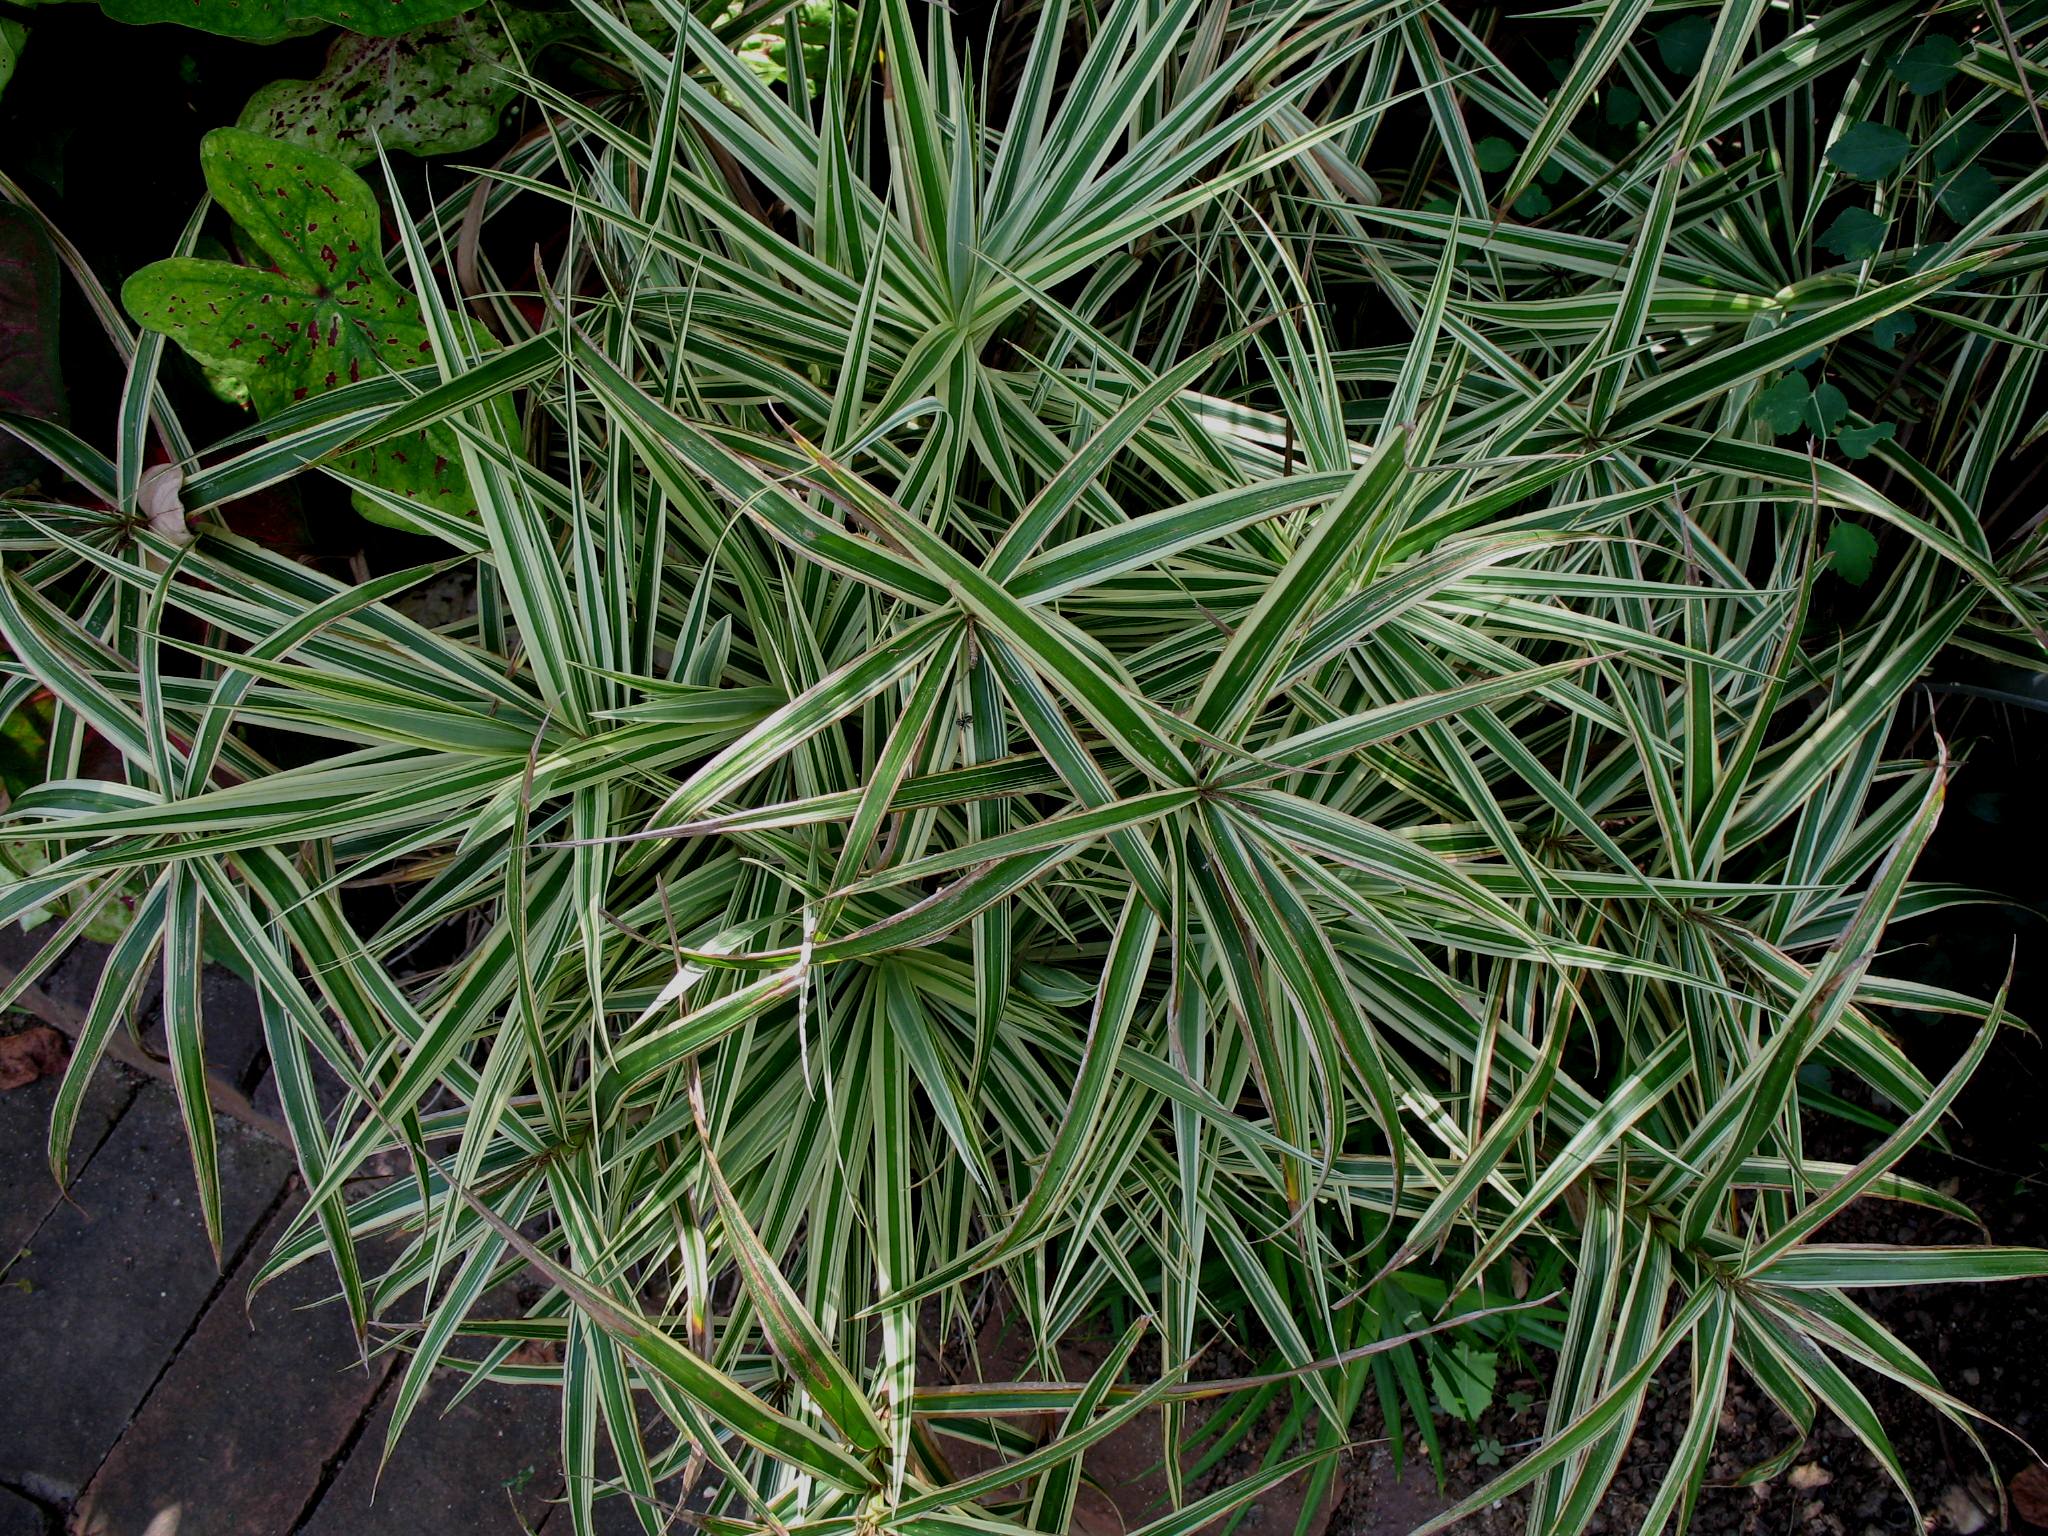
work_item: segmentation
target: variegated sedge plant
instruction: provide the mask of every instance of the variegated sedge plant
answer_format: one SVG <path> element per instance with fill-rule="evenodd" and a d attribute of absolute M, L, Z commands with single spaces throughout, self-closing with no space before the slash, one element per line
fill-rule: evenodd
<path fill-rule="evenodd" d="M 212 184 L 272 271 L 237 278 L 178 259 L 129 285 L 130 320 L 74 261 L 129 374 L 112 456 L 53 426 L 17 422 L 70 492 L 5 504 L 5 709 L 49 693 L 47 782 L 14 801 L 6 835 L 40 854 L 0 913 L 58 912 L 25 986 L 113 902 L 128 902 L 51 1128 L 58 1178 L 85 1078 L 154 967 L 207 1222 L 220 1212 L 197 972 L 211 950 L 251 977 L 309 1200 L 262 1270 L 326 1263 L 364 1347 L 404 1351 L 393 1438 L 438 1366 L 524 1386 L 560 1421 L 572 1530 L 617 1496 L 657 1533 L 682 1492 L 708 1489 L 717 1530 L 1060 1531 L 1097 1440 L 1155 1406 L 1171 1494 L 1148 1533 L 1190 1532 L 1296 1474 L 1325 1490 L 1364 1394 L 1428 1435 L 1461 1365 L 1492 1349 L 1548 1349 L 1543 1440 L 1433 1527 L 1524 1489 L 1531 1531 L 1583 1530 L 1619 1466 L 1653 1377 L 1683 1358 L 1690 1416 L 1644 1530 L 1689 1513 L 1738 1372 L 1803 1430 L 1834 1414 L 1905 1484 L 1850 1366 L 1906 1384 L 1972 1439 L 1976 1415 L 1855 1298 L 1862 1287 L 2039 1276 L 2034 1250 L 1842 1245 L 1826 1223 L 1859 1198 L 1965 1212 L 1894 1165 L 1929 1138 L 2006 1023 L 2001 1003 L 1899 978 L 1885 960 L 1891 924 L 1978 896 L 1912 881 L 1956 765 L 1936 734 L 1905 731 L 1922 676 L 1965 650 L 2042 665 L 2041 537 L 1999 509 L 1999 467 L 2040 431 L 2044 188 L 2033 99 L 2048 21 L 1857 0 L 1814 17 L 1748 0 L 1678 15 L 1640 0 L 1575 5 L 1572 52 L 1539 80 L 1444 7 L 1377 0 L 1040 0 L 967 48 L 943 6 L 864 0 L 772 87 L 677 0 L 627 19 L 581 0 L 621 88 L 594 98 L 522 77 L 537 131 L 434 206 L 398 207 L 381 319 L 409 305 L 410 341 L 197 454 L 163 382 L 165 300 L 256 282 L 329 304 L 303 223 L 238 204 L 233 165 L 269 164 L 260 140 L 210 139 Z M 441 540 L 436 561 L 350 585 L 230 534 L 215 511 L 296 473 L 337 476 L 384 518 Z M 1892 1128 L 1854 1165 L 1807 1155 L 1808 1065 Z M 1028 1338 L 1019 1382 L 930 1368 L 996 1310 Z M 513 203 L 560 218 L 568 243 L 537 289 L 491 235 Z M 1201 1476 L 1277 1398 L 1291 1407 L 1257 1474 L 1209 1493 Z M 279 146 L 288 174 L 363 210 L 376 194 L 341 165 Z M 138 499 L 153 452 L 180 466 L 189 539 Z M 433 579 L 474 583 L 469 616 L 428 625 L 405 599 Z M 385 470 L 404 443 L 444 446 L 440 495 Z M 1255 1354 L 1252 1378 L 1190 1379 L 1218 1336 Z M 1113 1344 L 1088 1380 L 1066 1380 L 1059 1344 L 1092 1331 Z M 79 776 L 89 736 L 119 752 L 118 781 Z M 1948 1068 L 1930 1073 L 1890 1032 L 1906 1016 Z M 521 1314 L 496 1287 L 523 1273 L 546 1288 Z M 410 1175 L 359 1183 L 389 1153 Z"/>

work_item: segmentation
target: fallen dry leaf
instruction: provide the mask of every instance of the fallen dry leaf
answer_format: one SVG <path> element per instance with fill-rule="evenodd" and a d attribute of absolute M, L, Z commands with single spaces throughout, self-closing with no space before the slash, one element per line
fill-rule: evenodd
<path fill-rule="evenodd" d="M 0 1038 L 0 1090 L 12 1090 L 28 1085 L 43 1076 L 62 1072 L 69 1055 L 68 1043 L 58 1031 L 48 1026 L 36 1026 L 27 1030 Z"/>
<path fill-rule="evenodd" d="M 171 464 L 157 464 L 145 470 L 140 480 L 137 493 L 138 508 L 147 516 L 151 530 L 173 544 L 189 544 L 193 538 L 186 521 L 186 514 L 180 499 L 184 480 L 183 469 Z"/>
<path fill-rule="evenodd" d="M 2034 1463 L 2026 1467 L 2011 1480 L 2009 1490 L 2014 1506 L 2022 1518 L 2032 1525 L 2048 1528 L 2048 1469 Z"/>
<path fill-rule="evenodd" d="M 1989 1516 L 1966 1490 L 1959 1486 L 1951 1486 L 1941 1496 L 1938 1509 L 1958 1536 L 1974 1536 L 1989 1523 Z"/>

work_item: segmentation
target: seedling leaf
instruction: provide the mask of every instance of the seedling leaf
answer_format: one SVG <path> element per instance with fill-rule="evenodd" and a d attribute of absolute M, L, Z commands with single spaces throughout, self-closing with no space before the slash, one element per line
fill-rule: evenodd
<path fill-rule="evenodd" d="M 1845 521 L 1837 521 L 1830 532 L 1825 548 L 1832 558 L 1835 572 L 1851 585 L 1860 586 L 1867 581 L 1872 571 L 1878 546 L 1875 537 L 1861 526 Z"/>
<path fill-rule="evenodd" d="M 1860 180 L 1879 181 L 1899 169 L 1910 149 L 1910 142 L 1904 133 L 1888 125 L 1866 121 L 1854 125 L 1827 150 L 1827 159 L 1843 172 Z"/>

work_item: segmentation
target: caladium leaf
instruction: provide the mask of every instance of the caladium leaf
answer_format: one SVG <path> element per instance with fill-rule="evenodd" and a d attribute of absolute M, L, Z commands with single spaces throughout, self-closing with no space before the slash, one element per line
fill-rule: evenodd
<path fill-rule="evenodd" d="M 370 186 L 338 160 L 308 149 L 286 146 L 241 129 L 217 129 L 201 142 L 202 167 L 208 187 L 271 269 L 193 258 L 160 260 L 133 275 L 123 287 L 122 302 L 137 324 L 168 334 L 207 369 L 242 383 L 259 418 L 378 372 L 416 367 L 431 361 L 432 345 L 415 296 L 395 281 L 383 261 L 378 204 Z M 333 458 L 336 469 L 445 513 L 471 514 L 475 505 L 451 431 L 437 425 Z M 358 496 L 358 508 L 379 521 L 387 516 Z"/>
<path fill-rule="evenodd" d="M 465 151 L 486 143 L 497 133 L 501 114 L 516 92 L 505 66 L 568 30 L 565 16 L 515 11 L 507 13 L 504 23 L 474 15 L 461 16 L 393 36 L 339 35 L 330 47 L 321 73 L 315 79 L 280 79 L 255 91 L 239 117 L 239 126 L 283 143 L 311 148 L 355 167 L 375 158 L 376 146 L 423 155 Z"/>
<path fill-rule="evenodd" d="M 736 49 L 737 56 L 768 86 L 784 85 L 790 78 L 788 63 L 789 29 L 786 21 L 794 21 L 807 95 L 814 99 L 828 71 L 827 58 L 832 29 L 836 22 L 845 36 L 851 36 L 858 15 L 852 7 L 836 0 L 799 0 L 798 4 L 774 14 L 762 29 L 742 35 Z M 738 6 L 728 9 L 727 16 L 740 14 Z M 659 34 L 663 23 L 656 22 L 656 29 Z"/>
<path fill-rule="evenodd" d="M 113 19 L 132 24 L 173 23 L 198 30 L 251 41 L 272 41 L 316 30 L 329 22 L 354 32 L 387 37 L 458 15 L 474 6 L 478 0 L 101 0 L 101 9 Z"/>
<path fill-rule="evenodd" d="M 19 54 L 27 36 L 27 29 L 19 23 L 9 20 L 0 20 L 0 92 L 4 90 L 15 69 Z"/>

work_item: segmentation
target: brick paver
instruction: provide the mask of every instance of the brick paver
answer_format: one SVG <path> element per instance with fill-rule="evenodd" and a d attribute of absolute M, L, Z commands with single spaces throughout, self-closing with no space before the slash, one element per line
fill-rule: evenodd
<path fill-rule="evenodd" d="M 522 1527 L 537 1530 L 553 1506 L 548 1502 L 558 1489 L 559 1397 L 550 1391 L 485 1384 L 449 1411 L 448 1404 L 463 1377 L 441 1371 L 407 1425 L 379 1479 L 378 1468 L 393 1402 L 389 1390 L 300 1536 L 415 1536 L 422 1531 L 517 1535 Z"/>
<path fill-rule="evenodd" d="M 44 1151 L 53 1078 L 0 1095 L 0 1389 L 0 1536 L 142 1536 L 174 1505 L 178 1536 L 407 1536 L 426 1530 L 472 1533 L 566 1532 L 570 1525 L 559 1498 L 559 1397 L 546 1390 L 485 1386 L 448 1409 L 461 1377 L 440 1372 L 387 1465 L 379 1466 L 400 1356 L 384 1355 L 364 1371 L 325 1264 L 306 1264 L 269 1286 L 245 1312 L 248 1280 L 288 1219 L 293 1160 L 286 1148 L 225 1117 L 219 1119 L 225 1277 L 206 1242 L 176 1098 L 164 1083 L 106 1063 L 92 1082 L 74 1136 L 69 1198 L 49 1178 Z M 206 981 L 209 1068 L 227 1085 L 245 1085 L 258 1075 L 262 1049 L 253 997 L 230 974 L 212 971 Z M 79 1013 L 89 1002 L 99 955 L 83 945 L 42 982 L 51 1006 Z M 600 1504 L 599 1531 L 638 1532 L 630 1510 L 614 1499 Z M 24 939 L 0 932 L 0 965 L 21 963 Z M 161 1034 L 148 997 L 142 1007 L 145 1040 Z M 253 1097 L 274 1114 L 267 1082 Z M 323 1083 L 323 1101 L 338 1099 L 338 1084 Z"/>
<path fill-rule="evenodd" d="M 222 1283 L 206 1239 L 178 1108 L 167 1087 L 146 1083 L 61 1205 L 42 1223 L 0 1287 L 0 1335 L 10 1346 L 0 1353 L 0 1480 L 45 1498 L 72 1498 L 91 1476 Z M 292 1162 L 284 1150 L 226 1122 L 218 1131 L 226 1253 L 237 1254 L 283 1190 Z"/>
<path fill-rule="evenodd" d="M 29 1500 L 0 1489 L 0 1536 L 47 1536 L 49 1524 L 40 1508 Z"/>
<path fill-rule="evenodd" d="M 60 1080 L 53 1076 L 0 1094 L 0 1265 L 24 1247 L 64 1197 L 50 1172 L 47 1157 L 48 1120 Z M 77 1182 L 125 1109 L 141 1081 L 113 1064 L 102 1064 L 89 1085 L 73 1131 L 69 1159 L 70 1177 Z"/>
<path fill-rule="evenodd" d="M 390 1363 L 380 1359 L 365 1369 L 341 1307 L 318 1305 L 334 1294 L 336 1277 L 324 1260 L 302 1264 L 268 1285 L 244 1307 L 250 1280 L 298 1203 L 294 1200 L 271 1220 L 92 1479 L 73 1514 L 77 1536 L 140 1536 L 166 1508 L 178 1509 L 177 1536 L 235 1536 L 290 1531 L 321 1487 L 325 1468 L 340 1452 L 381 1385 Z"/>

